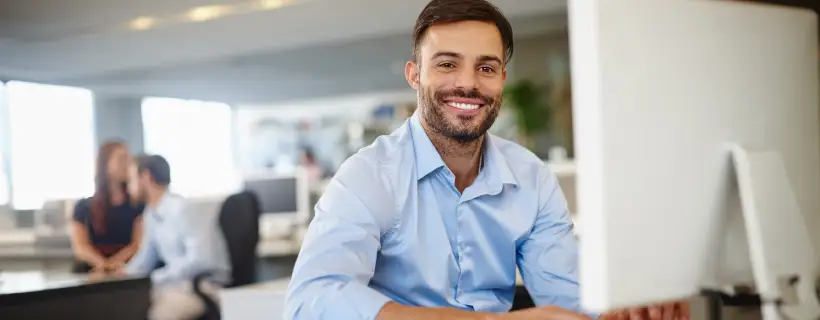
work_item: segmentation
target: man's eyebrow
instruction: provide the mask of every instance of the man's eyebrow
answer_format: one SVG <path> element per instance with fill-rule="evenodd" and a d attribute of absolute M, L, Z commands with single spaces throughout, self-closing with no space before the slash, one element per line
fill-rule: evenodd
<path fill-rule="evenodd" d="M 503 64 L 503 62 L 499 57 L 492 55 L 482 55 L 476 60 L 479 62 L 496 62 L 499 64 Z"/>
<path fill-rule="evenodd" d="M 455 52 L 445 51 L 439 51 L 441 52 L 437 52 L 431 57 L 434 59 L 441 57 L 448 57 L 461 59 L 464 56 L 460 54 Z"/>

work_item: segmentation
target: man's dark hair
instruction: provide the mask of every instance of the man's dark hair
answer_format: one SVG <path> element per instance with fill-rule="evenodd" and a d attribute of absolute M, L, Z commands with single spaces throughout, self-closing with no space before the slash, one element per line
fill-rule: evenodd
<path fill-rule="evenodd" d="M 158 155 L 142 155 L 137 158 L 138 173 L 148 172 L 152 179 L 159 185 L 166 186 L 171 183 L 171 176 L 169 164 L 166 159 Z"/>
<path fill-rule="evenodd" d="M 423 40 L 428 29 L 435 24 L 439 24 L 466 21 L 482 21 L 495 24 L 500 32 L 505 53 L 504 61 L 508 62 L 512 57 L 514 49 L 512 26 L 506 18 L 496 6 L 486 0 L 432 0 L 427 4 L 418 17 L 413 32 L 413 60 L 418 62 L 419 46 Z"/>

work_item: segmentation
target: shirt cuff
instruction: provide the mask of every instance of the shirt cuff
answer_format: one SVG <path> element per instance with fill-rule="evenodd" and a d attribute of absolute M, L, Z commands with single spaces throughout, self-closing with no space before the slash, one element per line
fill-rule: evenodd
<path fill-rule="evenodd" d="M 170 281 L 171 276 L 170 271 L 167 266 L 154 270 L 150 275 L 151 280 L 153 285 L 158 286 L 162 286 L 166 284 Z"/>
<path fill-rule="evenodd" d="M 143 275 L 143 273 L 138 263 L 137 262 L 132 260 L 131 262 L 127 263 L 123 269 L 126 274 L 129 275 Z"/>
<path fill-rule="evenodd" d="M 383 306 L 387 303 L 391 301 L 391 299 L 376 290 L 355 281 L 350 281 L 340 292 L 341 296 L 346 298 L 353 308 L 359 312 L 362 319 L 371 320 L 375 319 Z"/>

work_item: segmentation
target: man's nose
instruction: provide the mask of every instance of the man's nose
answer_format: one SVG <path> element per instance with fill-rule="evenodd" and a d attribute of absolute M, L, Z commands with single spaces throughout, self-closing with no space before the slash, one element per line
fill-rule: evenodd
<path fill-rule="evenodd" d="M 462 68 L 458 73 L 456 79 L 455 87 L 463 89 L 467 91 L 471 91 L 477 89 L 478 85 L 477 76 L 477 72 L 471 68 Z"/>

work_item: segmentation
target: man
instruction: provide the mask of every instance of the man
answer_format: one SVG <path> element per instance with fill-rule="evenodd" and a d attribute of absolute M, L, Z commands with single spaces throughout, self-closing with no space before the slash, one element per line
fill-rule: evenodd
<path fill-rule="evenodd" d="M 168 191 L 168 187 L 171 181 L 170 169 L 167 161 L 161 156 L 144 156 L 138 160 L 138 193 L 147 204 L 143 217 L 145 225 L 145 233 L 138 252 L 125 268 L 124 273 L 136 275 L 150 275 L 154 288 L 152 295 L 152 305 L 149 311 L 149 319 L 176 320 L 196 319 L 205 313 L 205 303 L 193 293 L 193 279 L 199 275 L 207 275 L 200 285 L 203 291 L 215 298 L 218 287 L 228 284 L 230 280 L 230 265 L 225 240 L 217 226 L 217 212 L 193 212 L 186 210 L 185 199 Z M 165 266 L 154 270 L 161 262 Z"/>
<path fill-rule="evenodd" d="M 297 261 L 286 299 L 286 319 L 586 319 L 579 307 L 577 272 L 577 250 L 566 202 L 555 177 L 541 161 L 525 148 L 487 133 L 499 112 L 507 65 L 513 53 L 513 37 L 511 25 L 495 6 L 484 0 L 432 0 L 420 13 L 414 31 L 414 54 L 404 70 L 408 82 L 418 93 L 418 110 L 404 126 L 353 156 L 342 166 L 316 206 L 316 213 Z M 538 307 L 510 313 L 518 265 L 525 285 Z M 634 318 L 670 319 L 682 312 L 673 306 L 633 310 Z M 628 311 L 611 315 L 616 318 L 633 318 Z"/>

